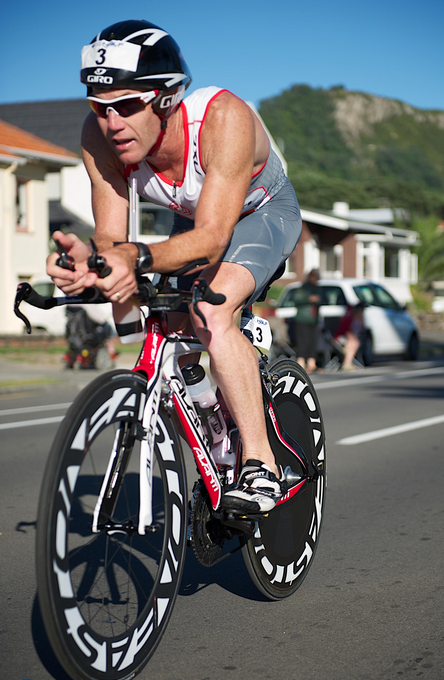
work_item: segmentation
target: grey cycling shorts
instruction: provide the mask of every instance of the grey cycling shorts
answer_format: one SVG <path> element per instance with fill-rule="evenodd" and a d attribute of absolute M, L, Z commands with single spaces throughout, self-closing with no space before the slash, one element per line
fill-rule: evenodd
<path fill-rule="evenodd" d="M 287 178 L 284 185 L 273 198 L 268 201 L 263 207 L 241 218 L 235 227 L 230 243 L 220 261 L 239 264 L 247 268 L 253 275 L 255 282 L 255 290 L 246 304 L 251 304 L 258 299 L 266 288 L 269 281 L 293 251 L 301 235 L 302 223 L 298 202 L 292 185 Z M 194 228 L 194 222 L 182 217 L 176 213 L 171 236 Z M 179 277 L 178 288 L 187 287 L 187 278 L 194 282 L 194 277 Z"/>

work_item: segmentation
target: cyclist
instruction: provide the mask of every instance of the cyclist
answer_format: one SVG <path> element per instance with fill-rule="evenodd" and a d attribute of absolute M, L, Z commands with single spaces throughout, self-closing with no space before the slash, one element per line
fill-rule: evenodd
<path fill-rule="evenodd" d="M 91 180 L 96 245 L 112 269 L 110 276 L 100 279 L 87 268 L 89 249 L 75 235 L 56 233 L 55 237 L 75 260 L 75 272 L 56 267 L 57 254 L 48 257 L 47 271 L 66 294 L 76 294 L 94 284 L 113 302 L 125 303 L 137 290 L 134 272 L 136 263 L 140 271 L 171 272 L 200 259 L 208 263 L 195 269 L 210 283 L 213 290 L 226 296 L 226 302 L 220 306 L 200 304 L 209 328 L 206 332 L 200 319 L 190 310 L 194 330 L 210 355 L 211 371 L 242 436 L 244 465 L 236 489 L 224 495 L 223 506 L 239 511 L 264 512 L 271 510 L 285 491 L 283 472 L 278 469 L 266 435 L 256 351 L 234 322 L 241 307 L 258 299 L 271 278 L 292 252 L 301 234 L 301 218 L 296 196 L 276 154 L 271 150 L 265 129 L 247 104 L 228 91 L 215 87 L 202 88 L 182 99 L 192 77 L 177 44 L 167 32 L 146 21 L 122 21 L 103 30 L 82 51 L 81 75 L 93 111 L 85 120 L 82 136 L 83 159 Z M 136 176 L 140 195 L 176 212 L 170 240 L 152 245 L 121 243 L 127 241 L 128 193 L 127 183 Z"/>

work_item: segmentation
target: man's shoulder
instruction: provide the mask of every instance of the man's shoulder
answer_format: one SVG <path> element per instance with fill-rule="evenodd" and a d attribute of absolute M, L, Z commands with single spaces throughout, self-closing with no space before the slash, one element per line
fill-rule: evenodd
<path fill-rule="evenodd" d="M 246 116 L 250 119 L 251 115 L 251 109 L 242 99 L 228 90 L 214 86 L 209 87 L 196 90 L 184 100 L 187 113 L 188 123 L 196 122 L 203 125 L 211 119 L 217 127 L 224 121 L 231 125 L 236 129 L 240 120 Z"/>
<path fill-rule="evenodd" d="M 188 112 L 200 110 L 203 106 L 204 111 L 207 106 L 215 102 L 222 102 L 228 106 L 231 102 L 235 102 L 245 104 L 241 99 L 227 89 L 216 86 L 207 86 L 209 87 L 200 88 L 195 90 L 183 100 Z"/>
<path fill-rule="evenodd" d="M 215 86 L 209 86 L 207 87 L 199 88 L 195 90 L 190 94 L 183 100 L 185 104 L 188 108 L 197 104 L 201 102 L 209 102 L 213 98 L 221 93 L 227 91 L 222 88 Z"/>

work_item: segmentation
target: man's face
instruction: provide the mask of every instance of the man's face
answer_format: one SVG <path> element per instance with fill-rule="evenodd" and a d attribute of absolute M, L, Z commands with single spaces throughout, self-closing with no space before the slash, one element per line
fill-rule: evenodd
<path fill-rule="evenodd" d="M 309 280 L 310 284 L 314 286 L 317 285 L 319 279 L 316 273 L 310 273 L 309 278 Z"/>
<path fill-rule="evenodd" d="M 120 115 L 110 108 L 107 117 L 97 116 L 98 124 L 109 145 L 120 160 L 126 165 L 139 163 L 145 158 L 157 140 L 160 133 L 160 120 L 153 111 L 150 101 L 143 110 L 126 117 Z M 144 94 L 136 90 L 127 89 L 107 91 L 98 89 L 93 89 L 93 96 L 104 101 L 112 100 L 134 94 Z"/>

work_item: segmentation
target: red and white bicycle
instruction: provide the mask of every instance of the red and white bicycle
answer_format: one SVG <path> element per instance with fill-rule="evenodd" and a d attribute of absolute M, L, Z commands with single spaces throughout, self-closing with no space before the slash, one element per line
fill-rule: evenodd
<path fill-rule="evenodd" d="M 150 659 L 169 621 L 179 588 L 188 541 L 200 563 L 209 567 L 241 547 L 249 574 L 260 591 L 273 601 L 289 596 L 301 585 L 314 558 L 323 516 L 326 475 L 325 435 L 320 407 L 310 379 L 296 362 L 285 358 L 270 365 L 262 352 L 259 360 L 268 435 L 276 459 L 286 472 L 288 493 L 268 515 L 242 516 L 224 512 L 220 504 L 223 493 L 239 474 L 241 442 L 235 426 L 227 433 L 226 448 L 237 454 L 235 466 L 215 464 L 209 442 L 179 366 L 179 358 L 203 350 L 196 337 L 169 332 L 166 314 L 185 300 L 198 310 L 199 300 L 221 303 L 203 280 L 196 282 L 191 292 L 172 290 L 165 276 L 156 288 L 148 281 L 140 286 L 140 302 L 150 308 L 142 351 L 134 370 L 114 370 L 95 379 L 75 399 L 58 431 L 50 452 L 40 496 L 37 525 L 37 579 L 39 600 L 46 631 L 59 660 L 73 680 L 130 680 Z M 59 304 L 87 303 L 89 293 L 77 298 L 40 298 L 28 284 L 19 284 L 15 308 L 18 316 L 20 300 L 45 308 Z M 191 450 L 198 474 L 189 502 L 184 458 L 179 431 Z M 251 322 L 245 332 L 251 336 Z"/>

